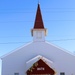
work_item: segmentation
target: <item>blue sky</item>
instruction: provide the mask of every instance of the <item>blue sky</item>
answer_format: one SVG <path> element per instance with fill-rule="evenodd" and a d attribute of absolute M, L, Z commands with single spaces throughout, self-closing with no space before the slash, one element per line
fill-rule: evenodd
<path fill-rule="evenodd" d="M 29 31 L 33 28 L 35 19 L 36 12 L 37 8 L 38 0 L 0 0 L 0 56 L 1 56 L 27 43 L 28 42 L 32 41 L 31 32 Z M 69 51 L 73 53 L 75 50 L 75 0 L 39 0 L 42 14 L 43 20 L 45 27 L 46 28 L 48 29 L 48 33 L 46 39 L 48 41 L 60 47 L 64 48 L 64 49 Z M 0 64 L 0 68 L 1 70 L 1 66 Z M 1 64 L 1 60 L 0 62 Z"/>

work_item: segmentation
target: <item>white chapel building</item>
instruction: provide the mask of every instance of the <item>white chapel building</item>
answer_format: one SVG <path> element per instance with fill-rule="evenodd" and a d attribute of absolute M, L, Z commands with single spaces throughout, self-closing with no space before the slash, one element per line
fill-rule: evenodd
<path fill-rule="evenodd" d="M 46 29 L 44 26 L 43 22 L 40 8 L 40 4 L 38 4 L 38 5 L 35 21 L 34 26 L 32 30 L 31 31 L 32 36 L 33 38 L 33 42 L 29 43 L 18 49 L 13 51 L 12 52 L 5 55 L 1 57 L 2 61 L 2 75 L 75 75 L 75 56 L 68 52 L 50 43 L 46 41 L 45 40 L 47 30 Z"/>

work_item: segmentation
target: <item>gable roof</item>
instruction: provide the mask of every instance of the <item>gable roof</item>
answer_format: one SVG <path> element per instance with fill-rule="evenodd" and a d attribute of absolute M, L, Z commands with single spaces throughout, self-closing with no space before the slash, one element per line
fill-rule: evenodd
<path fill-rule="evenodd" d="M 40 59 L 32 65 L 28 71 L 27 69 L 27 73 L 28 75 L 31 74 L 55 74 L 55 71 L 51 68 L 50 67 L 47 63 L 46 65 L 46 61 L 45 63 L 42 59 Z"/>
<path fill-rule="evenodd" d="M 13 50 L 8 53 L 3 55 L 3 56 L 0 57 L 1 60 L 7 56 L 23 48 L 32 44 L 34 42 L 28 42 L 28 43 L 24 45 Z"/>
<path fill-rule="evenodd" d="M 44 26 L 41 13 L 40 6 L 40 4 L 38 4 L 38 6 L 36 16 L 34 25 L 34 29 L 44 29 Z"/>
<path fill-rule="evenodd" d="M 14 50 L 9 52 L 10 53 L 4 54 L 4 55 L 0 57 L 0 59 L 2 59 L 9 55 L 10 55 L 15 52 L 23 48 L 24 47 L 34 44 L 35 42 L 31 42 L 29 43 L 28 43 Z M 43 42 L 48 45 L 50 45 L 58 49 L 60 49 L 60 51 L 64 51 L 63 52 L 73 56 L 75 57 L 75 54 L 74 54 L 71 52 L 62 48 L 51 43 L 47 41 Z M 40 42 L 38 42 L 38 43 L 42 43 Z M 52 62 L 51 60 L 50 62 Z M 37 42 L 36 42 L 36 43 L 37 43 Z"/>
<path fill-rule="evenodd" d="M 44 60 L 50 63 L 53 63 L 53 61 L 46 58 L 40 55 L 37 55 L 37 56 L 33 58 L 26 62 L 28 65 L 28 63 L 31 64 L 29 63 L 35 60 L 35 62 L 39 60 L 40 59 Z"/>

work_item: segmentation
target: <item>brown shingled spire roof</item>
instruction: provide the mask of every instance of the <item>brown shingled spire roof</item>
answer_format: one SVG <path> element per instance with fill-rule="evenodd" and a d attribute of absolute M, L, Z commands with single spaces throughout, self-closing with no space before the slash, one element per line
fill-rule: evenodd
<path fill-rule="evenodd" d="M 44 29 L 44 26 L 41 13 L 40 6 L 40 4 L 38 4 L 38 6 L 36 16 L 34 25 L 34 29 Z"/>

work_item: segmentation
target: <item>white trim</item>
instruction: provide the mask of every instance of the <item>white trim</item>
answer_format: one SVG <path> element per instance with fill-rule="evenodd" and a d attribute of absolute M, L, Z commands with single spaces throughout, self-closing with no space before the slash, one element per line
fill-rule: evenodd
<path fill-rule="evenodd" d="M 75 54 L 65 49 L 53 44 L 47 41 L 44 42 L 55 47 L 63 51 L 64 52 L 65 52 L 73 56 L 75 56 Z"/>
<path fill-rule="evenodd" d="M 2 59 L 7 56 L 17 51 L 22 48 L 27 46 L 33 43 L 34 42 L 29 42 L 31 43 L 28 43 L 14 50 L 13 50 L 10 52 L 0 57 L 0 59 Z"/>
<path fill-rule="evenodd" d="M 52 63 L 54 62 L 40 55 L 39 55 L 35 57 L 26 62 L 26 64 L 27 64 L 36 59 L 39 59 L 37 60 L 42 59 L 43 61 L 47 61 L 51 63 Z"/>
<path fill-rule="evenodd" d="M 51 63 L 52 63 L 54 62 L 44 57 L 42 59 L 47 61 Z"/>
<path fill-rule="evenodd" d="M 0 57 L 0 59 L 2 59 L 7 56 L 17 51 L 22 48 L 31 44 L 35 42 L 33 41 L 25 45 L 14 50 Z M 69 54 L 73 56 L 75 56 L 75 54 L 67 50 L 57 46 L 47 41 L 44 42 L 55 47 Z"/>

